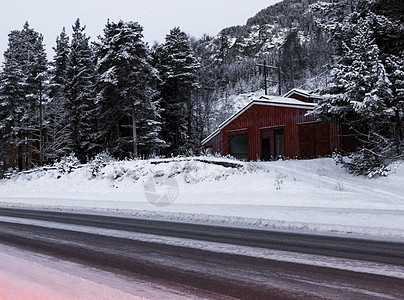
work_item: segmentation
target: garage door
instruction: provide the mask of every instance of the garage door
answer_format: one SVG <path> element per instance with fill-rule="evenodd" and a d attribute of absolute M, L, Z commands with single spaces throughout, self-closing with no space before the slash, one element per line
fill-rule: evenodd
<path fill-rule="evenodd" d="M 309 124 L 302 124 L 298 125 L 299 129 L 299 157 L 304 158 L 313 158 L 330 154 L 329 131 L 329 124 L 325 123 L 311 123 Z"/>
<path fill-rule="evenodd" d="M 229 137 L 230 139 L 229 144 L 230 142 L 230 155 L 237 158 L 242 159 L 248 160 L 249 149 L 248 148 L 248 134 L 241 134 L 239 135 L 233 135 Z"/>

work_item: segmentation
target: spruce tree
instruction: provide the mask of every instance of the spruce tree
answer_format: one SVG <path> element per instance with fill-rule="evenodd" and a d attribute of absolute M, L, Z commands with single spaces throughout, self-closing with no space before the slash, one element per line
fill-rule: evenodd
<path fill-rule="evenodd" d="M 78 18 L 72 28 L 73 32 L 70 46 L 69 61 L 67 68 L 67 76 L 68 80 L 67 85 L 66 94 L 68 101 L 67 107 L 70 121 L 69 128 L 70 133 L 68 142 L 69 148 L 73 149 L 80 161 L 84 162 L 98 152 L 98 146 L 96 142 L 96 117 L 95 96 L 94 91 L 96 80 L 96 76 L 93 51 L 89 44 L 89 40 L 84 31 L 86 26 L 82 27 Z"/>
<path fill-rule="evenodd" d="M 18 165 L 20 169 L 30 167 L 30 161 L 40 165 L 43 163 L 43 139 L 44 131 L 43 108 L 47 90 L 47 65 L 46 54 L 44 48 L 42 35 L 30 28 L 27 21 L 21 31 L 12 31 L 9 36 L 9 44 L 7 49 L 4 54 L 4 67 L 1 76 L 1 82 L 0 86 L 1 90 L 1 117 L 0 126 L 3 152 L 14 151 L 16 162 L 12 163 Z"/>
<path fill-rule="evenodd" d="M 119 21 L 118 23 L 108 22 L 104 30 L 104 36 L 100 37 L 100 42 L 96 45 L 97 69 L 100 77 L 97 87 L 97 100 L 99 112 L 99 122 L 100 126 L 98 136 L 104 149 L 109 151 L 114 155 L 121 158 L 131 156 L 135 157 L 152 154 L 165 143 L 159 137 L 160 128 L 159 115 L 159 100 L 157 91 L 158 73 L 156 69 L 151 66 L 151 56 L 143 40 L 142 28 L 137 22 L 127 22 Z"/>
<path fill-rule="evenodd" d="M 12 150 L 16 149 L 15 154 L 15 162 L 9 161 L 10 165 L 18 164 L 21 169 L 22 167 L 22 151 L 20 146 L 23 142 L 21 139 L 20 131 L 23 108 L 25 97 L 25 75 L 23 63 L 19 58 L 20 53 L 23 52 L 21 39 L 21 31 L 13 31 L 9 34 L 8 47 L 4 54 L 4 58 L 3 69 L 1 74 L 0 95 L 0 136 L 1 142 L 0 144 L 2 155 L 6 157 L 11 154 Z"/>
<path fill-rule="evenodd" d="M 324 120 L 336 121 L 349 126 L 359 142 L 359 146 L 351 162 L 347 165 L 356 174 L 384 174 L 384 170 L 389 158 L 400 156 L 402 112 L 397 84 L 401 81 L 399 67 L 392 63 L 393 54 L 385 46 L 386 39 L 391 42 L 384 33 L 395 27 L 394 22 L 372 10 L 375 1 L 357 1 L 342 1 L 324 6 L 333 8 L 330 19 L 324 22 L 331 31 L 333 40 L 339 47 L 338 60 L 333 69 L 333 80 L 332 85 L 322 91 L 327 95 L 323 101 L 316 110 L 317 115 Z M 393 149 L 399 149 L 393 155 Z M 393 47 L 391 51 L 397 51 Z M 346 14 L 341 18 L 342 13 Z"/>
<path fill-rule="evenodd" d="M 162 100 L 161 105 L 163 110 L 162 113 L 163 126 L 162 131 L 162 136 L 168 145 L 166 152 L 167 155 L 176 155 L 181 154 L 196 147 L 194 116 L 196 104 L 192 94 L 198 86 L 197 75 L 199 64 L 190 46 L 190 42 L 188 36 L 177 27 L 167 34 L 165 43 L 157 49 L 156 54 L 158 63 L 157 64 L 162 82 L 159 89 L 161 93 Z"/>
<path fill-rule="evenodd" d="M 43 42 L 43 36 L 28 27 L 22 30 L 26 30 L 26 37 L 30 46 L 32 42 L 32 51 L 28 51 L 28 77 L 27 81 L 29 89 L 27 99 L 31 105 L 30 113 L 29 117 L 31 117 L 33 121 L 31 124 L 33 131 L 32 137 L 37 141 L 38 146 L 34 147 L 34 151 L 38 153 L 39 157 L 39 166 L 42 166 L 44 161 L 44 142 L 46 130 L 46 124 L 44 121 L 44 108 L 47 101 L 48 85 L 48 64 L 45 50 Z"/>
<path fill-rule="evenodd" d="M 404 114 L 404 52 L 399 56 L 393 55 L 389 56 L 386 60 L 386 69 L 387 75 L 391 83 L 392 96 L 389 102 L 391 108 L 393 121 L 392 120 L 393 127 L 394 137 L 396 152 L 399 157 L 402 154 L 404 146 L 404 122 L 403 118 Z"/>
<path fill-rule="evenodd" d="M 69 115 L 67 93 L 67 89 L 69 81 L 67 74 L 69 64 L 70 50 L 69 38 L 64 27 L 61 33 L 56 40 L 56 47 L 54 47 L 55 54 L 51 64 L 50 93 L 49 95 L 51 99 L 50 103 L 46 106 L 46 117 L 48 125 L 47 133 L 48 135 L 47 143 L 45 144 L 46 150 L 46 154 L 53 159 L 59 159 L 65 156 L 67 156 L 74 151 L 72 145 L 68 143 L 70 137 L 69 124 Z"/>

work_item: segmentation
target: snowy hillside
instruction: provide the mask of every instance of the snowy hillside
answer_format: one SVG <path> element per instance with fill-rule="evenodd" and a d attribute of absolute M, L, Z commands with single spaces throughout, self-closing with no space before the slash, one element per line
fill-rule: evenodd
<path fill-rule="evenodd" d="M 248 19 L 245 25 L 235 26 L 223 29 L 219 34 L 209 41 L 205 42 L 205 47 L 216 51 L 216 54 L 211 57 L 211 59 L 216 58 L 220 60 L 222 56 L 220 52 L 223 51 L 223 44 L 226 44 L 226 52 L 232 59 L 241 60 L 246 57 L 260 57 L 273 54 L 273 51 L 282 47 L 291 31 L 297 31 L 298 35 L 299 41 L 303 43 L 309 43 L 315 34 L 315 29 L 314 15 L 312 10 L 310 4 L 318 2 L 318 0 L 303 1 L 293 0 L 284 0 L 261 10 L 254 16 Z"/>
<path fill-rule="evenodd" d="M 243 101 L 244 96 L 252 93 L 264 95 L 265 78 L 264 72 L 267 74 L 268 94 L 273 95 L 284 94 L 293 88 L 299 87 L 313 91 L 322 88 L 329 83 L 329 68 L 332 63 L 334 53 L 333 44 L 329 42 L 329 35 L 318 28 L 316 20 L 320 15 L 309 6 L 319 0 L 300 1 L 294 0 L 285 0 L 262 10 L 248 20 L 245 25 L 235 26 L 223 29 L 217 36 L 207 36 L 202 39 L 193 41 L 192 47 L 201 63 L 200 82 L 204 89 L 200 94 L 206 113 L 206 121 L 203 133 L 204 137 L 208 135 L 223 121 L 234 113 Z M 264 61 L 269 68 L 265 72 L 263 68 Z"/>
<path fill-rule="evenodd" d="M 207 129 L 209 135 L 212 132 L 217 129 L 217 127 L 235 113 L 242 109 L 244 107 L 250 102 L 255 99 L 257 99 L 264 94 L 264 90 L 259 90 L 255 92 L 243 93 L 236 95 L 231 95 L 227 97 L 222 97 L 217 100 L 212 106 L 212 115 L 210 119 L 210 125 Z"/>
<path fill-rule="evenodd" d="M 386 177 L 369 179 L 350 175 L 330 158 L 310 160 L 291 160 L 271 162 L 241 162 L 227 158 L 200 157 L 167 159 L 115 161 L 105 163 L 92 163 L 73 169 L 69 172 L 66 166 L 46 171 L 40 170 L 26 174 L 18 174 L 0 181 L 0 206 L 15 207 L 39 207 L 47 209 L 114 214 L 134 217 L 240 226 L 251 226 L 268 229 L 310 231 L 404 238 L 404 166 L 401 162 L 391 166 L 391 173 Z"/>

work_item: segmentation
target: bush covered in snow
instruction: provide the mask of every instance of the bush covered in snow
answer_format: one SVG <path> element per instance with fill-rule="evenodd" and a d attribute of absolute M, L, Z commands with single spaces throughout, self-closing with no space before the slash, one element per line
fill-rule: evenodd
<path fill-rule="evenodd" d="M 59 172 L 59 173 L 64 174 L 68 174 L 74 171 L 80 164 L 80 162 L 73 152 L 72 154 L 71 154 L 68 156 L 61 158 L 60 161 L 56 162 L 54 165 Z"/>
<path fill-rule="evenodd" d="M 97 177 L 97 176 L 102 168 L 103 168 L 108 164 L 114 161 L 116 161 L 108 151 L 106 151 L 96 155 L 94 159 L 89 162 L 88 166 L 91 172 L 92 177 Z"/>
<path fill-rule="evenodd" d="M 364 175 L 369 178 L 377 177 L 382 176 L 387 176 L 391 170 L 388 163 L 387 159 L 381 159 L 376 155 L 373 154 L 367 155 L 367 151 L 363 150 L 352 154 L 347 157 L 343 157 L 342 155 L 338 154 L 334 154 L 333 157 L 337 164 L 342 164 L 351 174 L 358 175 Z"/>

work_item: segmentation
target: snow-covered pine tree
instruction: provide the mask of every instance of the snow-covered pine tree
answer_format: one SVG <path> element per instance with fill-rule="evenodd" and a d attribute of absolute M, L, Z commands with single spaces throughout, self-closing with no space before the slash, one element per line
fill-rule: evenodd
<path fill-rule="evenodd" d="M 48 83 L 48 64 L 42 35 L 29 28 L 28 23 L 25 24 L 23 31 L 29 46 L 32 45 L 30 49 L 28 49 L 28 57 L 27 61 L 28 65 L 28 74 L 27 83 L 29 90 L 27 93 L 27 99 L 31 106 L 29 118 L 30 116 L 32 119 L 30 127 L 32 127 L 32 138 L 37 142 L 33 144 L 33 150 L 38 153 L 39 157 L 38 162 L 41 167 L 43 165 L 44 153 L 44 139 L 46 123 L 44 121 L 44 107 L 47 100 L 47 95 L 49 86 Z"/>
<path fill-rule="evenodd" d="M 70 46 L 69 61 L 67 69 L 67 76 L 68 80 L 66 94 L 68 101 L 68 110 L 70 123 L 69 126 L 70 134 L 68 143 L 70 148 L 72 148 L 77 157 L 83 162 L 95 155 L 99 149 L 96 143 L 96 117 L 95 96 L 94 91 L 96 80 L 96 75 L 93 51 L 89 44 L 89 40 L 84 31 L 86 26 L 82 27 L 78 18 L 72 27 L 73 33 Z"/>
<path fill-rule="evenodd" d="M 159 148 L 165 144 L 159 137 L 161 126 L 159 119 L 159 101 L 157 87 L 159 79 L 157 70 L 151 64 L 151 56 L 143 40 L 142 28 L 137 22 L 127 22 L 119 21 L 118 23 L 108 22 L 104 30 L 104 34 L 96 46 L 97 68 L 100 77 L 97 86 L 97 100 L 99 112 L 99 129 L 98 136 L 104 150 L 108 150 L 113 155 L 120 158 L 131 156 L 135 157 L 151 155 Z"/>
<path fill-rule="evenodd" d="M 221 64 L 226 64 L 228 61 L 229 52 L 230 44 L 228 36 L 223 33 L 221 34 L 220 34 L 218 38 L 219 46 L 219 50 L 215 59 Z"/>
<path fill-rule="evenodd" d="M 402 128 L 397 124 L 402 118 L 399 114 L 397 119 L 397 100 L 393 92 L 396 89 L 390 80 L 386 68 L 386 58 L 390 55 L 385 48 L 383 54 L 379 48 L 384 46 L 379 43 L 382 32 L 380 28 L 390 27 L 392 24 L 386 16 L 381 16 L 372 11 L 372 6 L 377 1 L 342 1 L 330 4 L 324 4 L 323 8 L 332 7 L 331 15 L 337 15 L 325 22 L 333 36 L 333 41 L 340 45 L 338 61 L 333 70 L 333 84 L 322 92 L 328 95 L 315 111 L 319 117 L 325 120 L 337 121 L 350 126 L 359 141 L 359 148 L 352 161 L 348 166 L 355 174 L 374 174 L 378 172 L 383 172 L 387 159 L 393 157 L 392 152 L 394 141 L 393 133 L 397 132 L 397 128 Z"/>
<path fill-rule="evenodd" d="M 27 21 L 21 31 L 12 31 L 9 36 L 9 44 L 7 49 L 4 54 L 5 61 L 0 83 L 1 95 L 1 114 L 2 116 L 0 125 L 3 152 L 13 151 L 15 160 L 11 165 L 18 165 L 20 169 L 31 167 L 30 163 L 42 164 L 43 154 L 43 104 L 46 97 L 47 83 L 47 65 L 46 54 L 44 48 L 42 35 L 30 28 Z"/>
<path fill-rule="evenodd" d="M 15 30 L 9 34 L 8 43 L 8 47 L 4 54 L 4 58 L 3 69 L 1 73 L 0 94 L 0 143 L 1 155 L 4 157 L 8 157 L 13 151 L 15 162 L 9 161 L 9 165 L 19 165 L 20 169 L 22 168 L 22 150 L 20 146 L 23 141 L 21 140 L 20 131 L 22 115 L 23 111 L 22 108 L 25 98 L 25 79 L 23 63 L 19 58 L 19 54 L 24 50 L 20 49 L 22 45 L 21 41 L 22 39 L 20 31 Z"/>
<path fill-rule="evenodd" d="M 404 52 L 400 56 L 392 55 L 386 58 L 386 69 L 388 77 L 391 83 L 392 95 L 390 103 L 389 103 L 392 111 L 394 128 L 394 137 L 396 152 L 398 156 L 402 155 L 404 147 L 403 143 L 404 143 L 404 83 Z"/>
<path fill-rule="evenodd" d="M 165 42 L 156 50 L 157 64 L 162 82 L 159 89 L 161 93 L 162 100 L 161 105 L 163 110 L 162 115 L 163 126 L 162 131 L 162 136 L 169 146 L 166 150 L 166 155 L 177 155 L 196 148 L 195 128 L 193 122 L 195 104 L 195 100 L 192 96 L 192 92 L 198 87 L 197 74 L 199 64 L 190 46 L 190 40 L 186 34 L 177 27 L 170 31 L 166 38 Z"/>
<path fill-rule="evenodd" d="M 69 115 L 67 95 L 67 89 L 68 83 L 67 70 L 69 63 L 70 47 L 69 40 L 64 27 L 62 31 L 56 40 L 56 47 L 54 47 L 55 54 L 51 66 L 50 91 L 49 96 L 51 100 L 46 107 L 47 133 L 48 137 L 45 146 L 45 152 L 51 159 L 59 159 L 70 154 L 74 151 L 71 144 L 69 146 Z"/>

